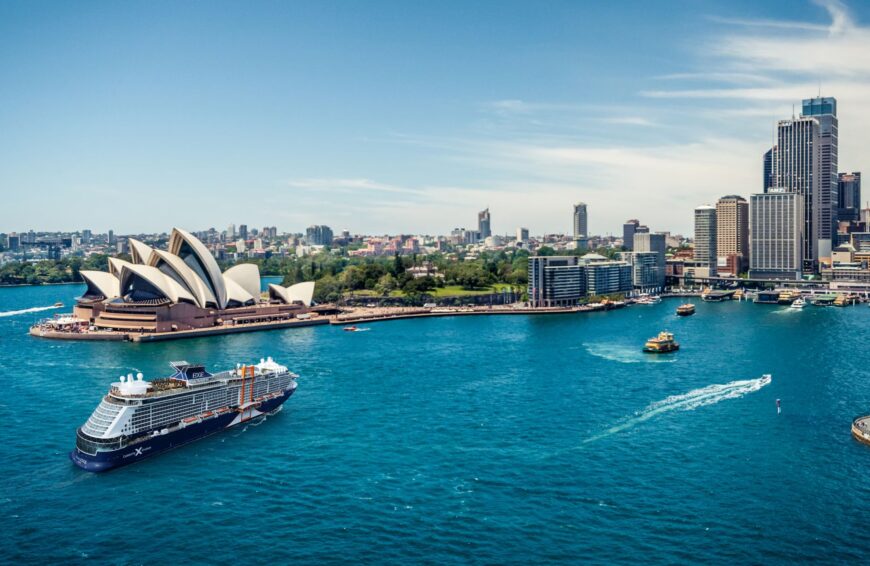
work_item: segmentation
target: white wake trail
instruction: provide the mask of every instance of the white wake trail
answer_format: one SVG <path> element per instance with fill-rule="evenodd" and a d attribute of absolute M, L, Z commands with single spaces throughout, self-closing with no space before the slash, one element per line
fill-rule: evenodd
<path fill-rule="evenodd" d="M 714 384 L 679 395 L 670 396 L 663 400 L 652 403 L 633 417 L 596 435 L 585 440 L 584 444 L 598 440 L 630 428 L 663 413 L 676 410 L 693 410 L 700 407 L 717 403 L 724 400 L 739 398 L 745 395 L 759 390 L 770 383 L 772 378 L 768 375 L 756 379 L 735 381 L 725 384 Z"/>
<path fill-rule="evenodd" d="M 0 312 L 0 317 L 9 317 L 24 314 L 43 311 L 57 309 L 63 307 L 53 306 L 35 307 L 26 309 L 11 311 Z"/>

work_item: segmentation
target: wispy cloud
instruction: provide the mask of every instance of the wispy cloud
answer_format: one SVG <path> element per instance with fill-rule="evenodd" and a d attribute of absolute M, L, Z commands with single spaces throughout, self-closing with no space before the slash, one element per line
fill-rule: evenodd
<path fill-rule="evenodd" d="M 819 77 L 823 77 L 822 94 L 836 96 L 840 103 L 840 165 L 845 169 L 860 169 L 870 138 L 870 29 L 853 21 L 845 4 L 831 0 L 819 2 L 828 21 L 756 20 L 714 17 L 713 34 L 685 57 L 686 70 L 638 79 L 637 99 L 631 104 L 534 100 L 509 97 L 479 103 L 480 120 L 454 135 L 394 134 L 391 141 L 420 148 L 442 166 L 437 182 L 396 185 L 366 178 L 302 179 L 289 184 L 296 189 L 337 189 L 349 195 L 367 195 L 359 208 L 366 217 L 395 227 L 397 217 L 409 221 L 398 229 L 410 230 L 418 223 L 443 232 L 454 225 L 473 225 L 473 210 L 490 205 L 497 232 L 507 232 L 522 224 L 537 233 L 570 229 L 570 203 L 581 199 L 590 204 L 590 222 L 595 233 L 615 232 L 626 218 L 639 216 L 656 230 L 691 231 L 693 208 L 725 194 L 752 194 L 761 187 L 761 155 L 769 146 L 773 121 L 790 116 L 794 104 L 819 92 Z"/>
<path fill-rule="evenodd" d="M 419 190 L 378 182 L 364 178 L 307 178 L 303 179 L 291 180 L 286 184 L 290 187 L 296 189 L 312 190 L 319 191 L 324 190 L 344 192 L 364 193 L 377 192 L 413 194 L 422 194 Z"/>

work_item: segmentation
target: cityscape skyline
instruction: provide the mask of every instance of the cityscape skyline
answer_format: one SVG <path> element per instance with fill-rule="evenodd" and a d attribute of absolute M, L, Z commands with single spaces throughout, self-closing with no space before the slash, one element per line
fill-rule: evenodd
<path fill-rule="evenodd" d="M 483 7 L 405 8 L 390 4 L 337 14 L 333 6 L 270 8 L 245 16 L 250 23 L 274 17 L 275 25 L 264 26 L 260 43 L 242 31 L 228 36 L 223 25 L 240 14 L 232 5 L 206 23 L 192 7 L 179 7 L 171 24 L 134 6 L 85 9 L 58 6 L 53 20 L 29 4 L 8 3 L 0 7 L 3 52 L 0 69 L 5 85 L 0 121 L 7 135 L 0 145 L 0 184 L 4 189 L 3 232 L 41 229 L 148 232 L 190 222 L 190 210 L 196 210 L 203 226 L 226 226 L 240 217 L 298 232 L 315 222 L 357 233 L 448 233 L 452 226 L 471 224 L 466 207 L 492 210 L 492 234 L 512 234 L 521 225 L 534 234 L 572 231 L 565 207 L 582 200 L 594 211 L 593 233 L 617 235 L 625 219 L 639 215 L 656 230 L 692 234 L 692 210 L 727 194 L 755 194 L 762 153 L 770 147 L 773 129 L 801 100 L 821 94 L 838 98 L 840 124 L 839 171 L 863 171 L 870 113 L 861 102 L 870 93 L 865 52 L 870 49 L 866 5 L 826 2 L 802 4 L 799 18 L 783 16 L 793 4 L 712 3 L 674 10 L 672 23 L 642 10 L 626 13 L 604 10 L 589 14 L 570 4 L 555 4 L 546 12 L 511 3 L 497 14 Z M 636 34 L 650 16 L 659 22 L 649 48 L 631 58 L 620 44 Z M 173 202 L 159 220 L 117 203 L 144 193 L 151 202 Z M 349 41 L 320 53 L 315 38 L 327 32 L 346 32 Z M 692 30 L 679 41 L 661 41 L 670 27 Z M 359 70 L 350 72 L 345 61 L 351 48 L 359 51 Z M 156 54 L 142 52 L 157 33 L 166 41 Z M 349 96 L 336 81 L 340 75 L 360 86 Z M 450 50 L 435 49 L 449 31 L 457 37 Z M 528 19 L 528 35 L 509 34 L 523 17 Z M 398 42 L 410 47 L 401 56 L 388 49 Z M 472 24 L 482 18 L 493 24 L 482 31 Z M 401 97 L 383 97 L 401 86 Z M 472 80 L 488 68 L 487 81 Z"/>

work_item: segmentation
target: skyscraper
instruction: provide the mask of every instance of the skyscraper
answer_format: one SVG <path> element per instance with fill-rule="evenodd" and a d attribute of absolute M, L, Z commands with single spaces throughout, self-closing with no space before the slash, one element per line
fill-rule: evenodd
<path fill-rule="evenodd" d="M 247 224 L 240 224 L 238 230 L 238 234 L 239 238 L 243 240 L 247 240 L 248 236 Z"/>
<path fill-rule="evenodd" d="M 717 222 L 716 239 L 717 271 L 735 276 L 745 271 L 749 264 L 749 204 L 744 198 L 736 195 L 729 195 L 719 199 L 716 206 L 716 216 Z"/>
<path fill-rule="evenodd" d="M 579 248 L 585 248 L 587 243 L 588 237 L 587 205 L 581 202 L 574 205 L 573 210 L 573 234 L 575 245 Z"/>
<path fill-rule="evenodd" d="M 631 251 L 634 249 L 634 236 L 637 231 L 638 226 L 640 225 L 638 219 L 629 219 L 623 225 L 623 246 L 626 250 Z"/>
<path fill-rule="evenodd" d="M 780 191 L 797 193 L 803 196 L 804 213 L 802 234 L 804 239 L 803 250 L 804 271 L 815 271 L 821 253 L 830 252 L 830 198 L 826 204 L 821 201 L 821 132 L 819 121 L 814 117 L 801 117 L 777 122 L 777 145 L 774 151 L 773 168 L 773 179 L 776 192 Z M 820 228 L 823 218 L 822 211 L 827 208 L 828 238 L 822 241 Z"/>
<path fill-rule="evenodd" d="M 750 253 L 750 277 L 765 279 L 800 279 L 803 264 L 804 238 L 802 232 L 804 225 L 805 198 L 800 193 L 772 190 L 767 193 L 750 195 L 750 222 L 751 226 Z"/>
<path fill-rule="evenodd" d="M 763 154 L 763 183 L 762 192 L 767 192 L 773 185 L 773 157 L 775 148 L 772 148 Z"/>
<path fill-rule="evenodd" d="M 231 224 L 227 227 L 227 231 L 226 240 L 228 241 L 232 241 L 235 239 L 236 233 L 236 228 L 235 224 Z"/>
<path fill-rule="evenodd" d="M 843 173 L 838 174 L 838 203 L 839 207 L 837 217 L 839 221 L 856 222 L 860 220 L 861 196 L 861 172 Z"/>
<path fill-rule="evenodd" d="M 528 228 L 519 227 L 521 228 L 517 228 L 517 235 L 516 233 L 518 243 L 528 243 L 529 239 L 529 232 Z"/>
<path fill-rule="evenodd" d="M 492 235 L 491 230 L 491 226 L 490 213 L 488 208 L 478 213 L 478 230 L 480 233 L 480 239 L 484 239 Z"/>
<path fill-rule="evenodd" d="M 115 243 L 115 239 L 113 230 L 109 229 L 108 232 L 107 237 L 107 241 L 109 245 L 113 245 Z"/>
<path fill-rule="evenodd" d="M 641 253 L 650 252 L 655 253 L 656 258 L 655 267 L 656 265 L 655 285 L 663 287 L 665 280 L 666 252 L 667 248 L 665 234 L 643 232 L 634 234 L 633 249 L 635 253 Z"/>
<path fill-rule="evenodd" d="M 306 233 L 306 243 L 310 245 L 320 245 L 327 246 L 332 244 L 333 234 L 331 228 L 325 225 L 312 225 L 307 228 Z"/>
<path fill-rule="evenodd" d="M 703 267 L 708 268 L 708 274 L 711 276 L 716 274 L 717 225 L 716 216 L 716 209 L 708 204 L 695 208 L 694 253 L 694 259 Z"/>
<path fill-rule="evenodd" d="M 819 196 L 820 216 L 819 239 L 831 241 L 836 233 L 837 229 L 837 215 L 839 206 L 837 201 L 838 177 L 838 133 L 837 100 L 832 97 L 817 97 L 802 100 L 802 117 L 814 117 L 820 124 L 820 191 Z M 828 252 L 821 255 L 829 256 L 829 250 L 822 250 Z"/>

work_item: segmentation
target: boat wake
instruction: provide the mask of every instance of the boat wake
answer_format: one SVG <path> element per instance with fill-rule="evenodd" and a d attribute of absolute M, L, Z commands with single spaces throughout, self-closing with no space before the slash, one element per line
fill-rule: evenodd
<path fill-rule="evenodd" d="M 590 344 L 588 343 L 583 345 L 590 355 L 611 361 L 628 364 L 633 363 L 668 363 L 675 362 L 677 358 L 670 356 L 662 356 L 645 354 L 638 349 L 630 347 L 611 345 L 613 344 Z"/>
<path fill-rule="evenodd" d="M 584 444 L 596 441 L 630 428 L 663 413 L 678 410 L 693 410 L 703 406 L 715 404 L 728 399 L 735 399 L 757 391 L 771 382 L 771 375 L 765 375 L 756 379 L 735 381 L 725 384 L 714 384 L 679 395 L 670 396 L 663 400 L 652 403 L 634 416 L 610 428 L 599 434 L 584 440 Z"/>
<path fill-rule="evenodd" d="M 0 317 L 9 317 L 24 314 L 43 311 L 57 309 L 63 307 L 57 306 L 52 305 L 50 306 L 38 307 L 34 307 L 26 309 L 11 311 L 0 312 Z"/>

